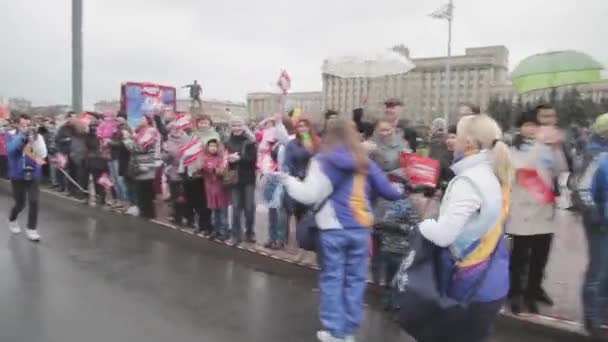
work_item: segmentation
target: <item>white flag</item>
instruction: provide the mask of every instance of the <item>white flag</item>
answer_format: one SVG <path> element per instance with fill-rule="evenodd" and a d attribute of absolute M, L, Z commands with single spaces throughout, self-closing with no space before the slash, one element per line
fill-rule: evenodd
<path fill-rule="evenodd" d="M 441 19 L 450 20 L 454 17 L 452 17 L 453 13 L 453 6 L 450 4 L 446 4 L 429 15 L 433 18 L 437 19 Z"/>

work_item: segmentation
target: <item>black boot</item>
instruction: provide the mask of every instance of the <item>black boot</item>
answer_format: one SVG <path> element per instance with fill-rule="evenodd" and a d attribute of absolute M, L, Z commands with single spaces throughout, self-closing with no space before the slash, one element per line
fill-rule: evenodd
<path fill-rule="evenodd" d="M 540 288 L 540 289 L 536 291 L 535 298 L 537 301 L 543 304 L 550 306 L 554 306 L 554 302 L 544 289 Z"/>
<path fill-rule="evenodd" d="M 524 300 L 526 307 L 527 305 L 528 311 L 529 313 L 534 314 L 536 315 L 540 313 L 538 305 L 535 298 L 531 297 L 526 297 Z"/>
<path fill-rule="evenodd" d="M 514 315 L 520 315 L 522 312 L 524 305 L 524 301 L 522 296 L 520 295 L 514 295 L 509 300 L 509 304 L 511 311 Z"/>

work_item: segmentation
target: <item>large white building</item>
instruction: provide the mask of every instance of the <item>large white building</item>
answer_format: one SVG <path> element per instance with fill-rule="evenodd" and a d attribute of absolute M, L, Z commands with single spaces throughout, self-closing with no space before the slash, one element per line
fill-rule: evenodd
<path fill-rule="evenodd" d="M 323 94 L 320 92 L 296 92 L 292 93 L 288 93 L 286 97 L 285 109 L 288 111 L 292 109 L 299 108 L 303 114 L 315 121 L 321 120 L 321 115 L 323 108 Z M 250 118 L 254 120 L 259 120 L 271 114 L 279 112 L 281 107 L 281 94 L 269 92 L 255 92 L 247 94 L 247 108 Z"/>
<path fill-rule="evenodd" d="M 445 69 L 447 57 L 428 57 L 426 58 L 411 58 L 416 67 L 408 73 L 378 78 L 342 78 L 326 74 L 323 75 L 323 97 L 325 109 L 333 109 L 347 115 L 355 108 L 364 107 L 369 117 L 379 116 L 383 103 L 387 98 L 398 98 L 404 102 L 404 115 L 417 123 L 429 124 L 435 117 L 444 116 L 445 86 L 447 81 Z M 508 64 L 509 50 L 503 46 L 490 46 L 486 47 L 467 48 L 465 54 L 451 57 L 450 102 L 450 113 L 455 114 L 459 103 L 469 102 L 479 105 L 483 110 L 487 107 L 494 87 L 508 83 Z M 410 58 L 409 50 L 401 46 L 394 49 Z"/>

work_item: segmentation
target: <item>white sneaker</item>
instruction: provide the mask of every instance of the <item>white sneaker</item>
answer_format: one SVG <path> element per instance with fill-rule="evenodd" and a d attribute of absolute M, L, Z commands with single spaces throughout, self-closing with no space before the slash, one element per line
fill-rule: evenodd
<path fill-rule="evenodd" d="M 9 220 L 9 230 L 14 234 L 19 234 L 21 231 L 21 229 L 18 222 L 16 221 L 10 222 Z"/>
<path fill-rule="evenodd" d="M 317 332 L 317 339 L 321 342 L 344 342 L 347 340 L 343 339 L 337 338 L 331 335 L 332 334 L 327 331 L 321 330 Z"/>
<path fill-rule="evenodd" d="M 37 230 L 26 229 L 25 232 L 28 239 L 35 242 L 40 241 L 41 237 L 38 232 Z"/>
<path fill-rule="evenodd" d="M 125 213 L 129 215 L 135 216 L 139 216 L 139 211 L 138 207 L 134 206 L 132 206 L 128 208 Z"/>

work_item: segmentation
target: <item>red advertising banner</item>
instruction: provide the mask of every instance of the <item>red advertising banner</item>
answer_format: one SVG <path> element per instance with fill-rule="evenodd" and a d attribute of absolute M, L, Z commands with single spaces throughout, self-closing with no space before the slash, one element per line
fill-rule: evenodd
<path fill-rule="evenodd" d="M 529 193 L 535 199 L 538 204 L 542 205 L 555 204 L 556 200 L 555 194 L 550 186 L 546 184 L 535 169 L 517 169 L 516 178 L 517 183 Z"/>
<path fill-rule="evenodd" d="M 439 175 L 439 161 L 412 153 L 402 153 L 401 158 L 401 166 L 404 171 L 405 175 L 409 181 L 410 185 L 416 187 L 416 186 L 434 188 L 436 187 Z"/>

